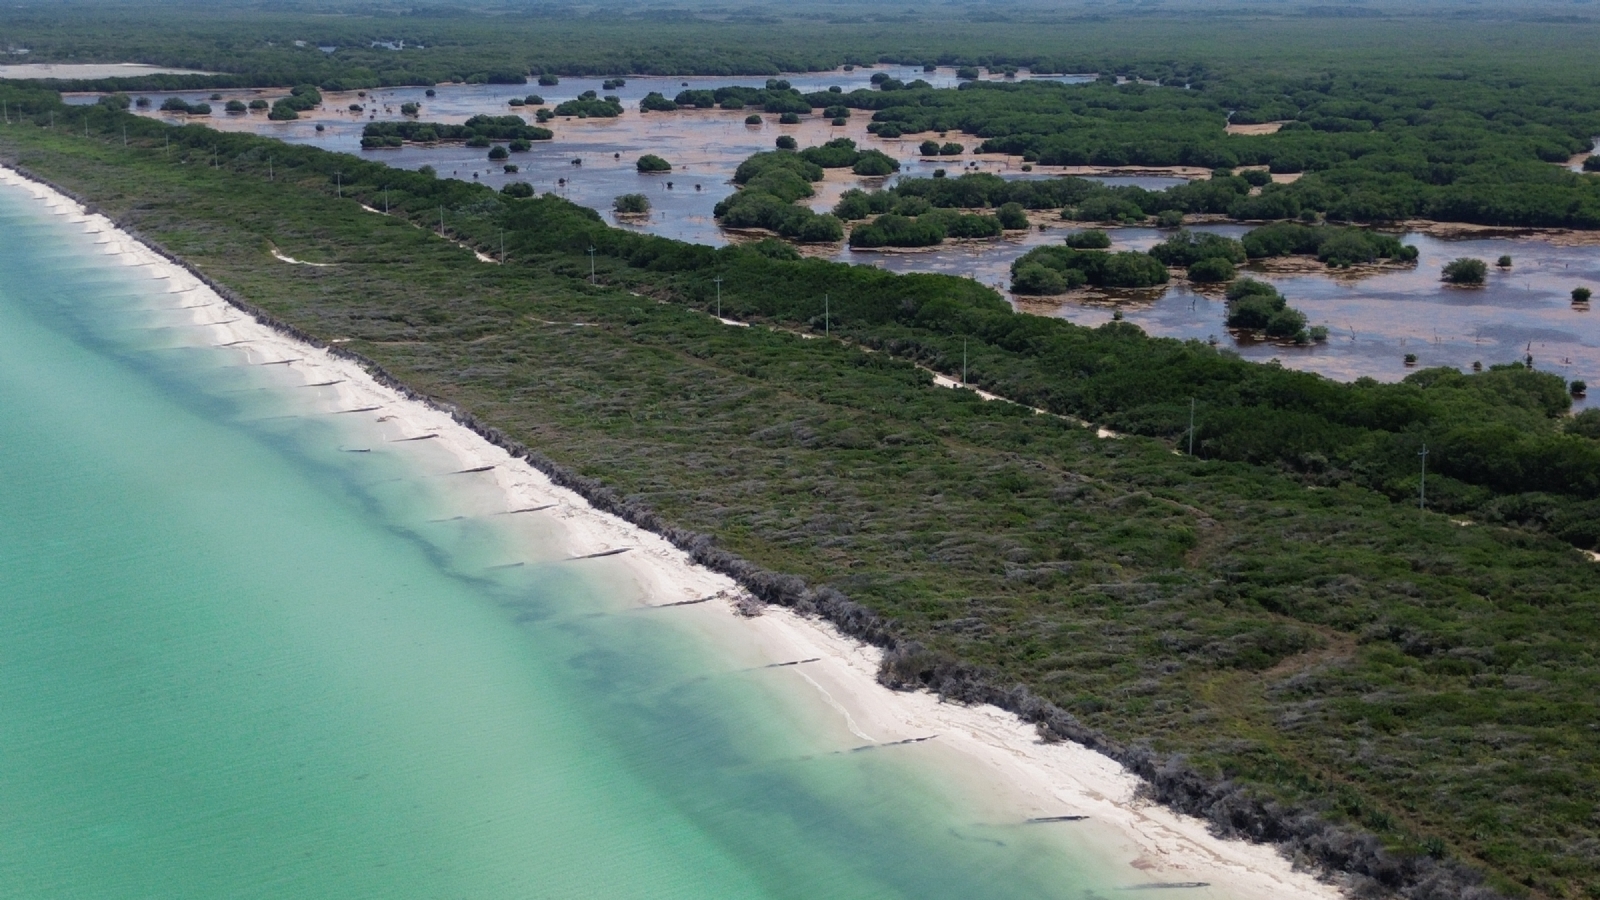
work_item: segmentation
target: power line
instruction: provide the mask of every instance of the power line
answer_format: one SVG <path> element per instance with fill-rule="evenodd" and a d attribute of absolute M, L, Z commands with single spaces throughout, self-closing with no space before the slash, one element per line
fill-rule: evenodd
<path fill-rule="evenodd" d="M 1419 483 L 1419 510 L 1425 509 L 1426 458 L 1429 452 L 1425 442 L 1418 454 L 1421 461 L 1421 479 Z"/>

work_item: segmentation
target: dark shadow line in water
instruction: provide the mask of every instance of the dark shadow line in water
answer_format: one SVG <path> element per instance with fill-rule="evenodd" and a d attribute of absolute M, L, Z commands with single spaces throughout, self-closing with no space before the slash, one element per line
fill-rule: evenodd
<path fill-rule="evenodd" d="M 369 453 L 371 452 L 370 448 L 345 448 L 341 447 L 338 452 L 351 453 Z"/>
<path fill-rule="evenodd" d="M 449 473 L 444 473 L 449 475 L 472 474 L 485 472 L 493 470 L 496 466 L 492 465 L 483 465 L 454 471 Z"/>
<path fill-rule="evenodd" d="M 1006 843 L 997 839 L 991 838 L 971 836 L 963 834 L 955 827 L 952 827 L 947 830 L 950 835 L 958 840 L 969 842 L 982 843 L 1000 847 L 1007 847 Z"/>
<path fill-rule="evenodd" d="M 632 548 L 627 547 L 619 548 L 601 551 L 589 554 L 568 557 L 566 561 L 573 561 L 599 558 L 617 555 L 627 552 Z"/>
<path fill-rule="evenodd" d="M 492 571 L 523 567 L 527 563 L 518 561 L 518 562 L 494 565 L 486 567 L 486 570 Z"/>
<path fill-rule="evenodd" d="M 559 504 L 551 503 L 538 506 L 509 510 L 498 513 L 492 515 L 509 515 L 540 511 L 552 508 Z"/>
<path fill-rule="evenodd" d="M 822 661 L 820 657 L 814 657 L 803 659 L 774 663 L 758 667 L 755 669 L 744 671 L 753 671 L 765 669 L 771 669 L 796 666 L 809 663 Z"/>
<path fill-rule="evenodd" d="M 426 520 L 429 523 L 442 523 L 458 521 L 465 519 L 467 517 L 463 515 L 455 515 L 457 516 L 430 519 Z"/>
<path fill-rule="evenodd" d="M 440 437 L 437 433 L 424 434 L 425 435 L 395 439 L 389 442 L 395 443 L 404 442 L 419 441 L 433 439 Z"/>
<path fill-rule="evenodd" d="M 660 609 L 686 606 L 702 604 L 714 599 L 717 595 L 709 595 L 707 596 L 695 599 L 661 604 L 647 604 L 642 608 L 647 609 Z M 611 555 L 615 553 L 624 551 L 612 551 L 603 555 Z"/>
<path fill-rule="evenodd" d="M 335 410 L 329 412 L 330 415 L 339 415 L 355 413 L 375 411 L 381 409 L 381 406 L 373 405 L 375 406 L 369 406 L 349 409 Z"/>
<path fill-rule="evenodd" d="M 922 737 L 903 739 L 903 740 L 858 746 L 849 750 L 835 751 L 835 754 L 857 753 L 886 748 L 920 743 L 933 740 L 938 735 L 930 735 Z"/>
<path fill-rule="evenodd" d="M 1040 824 L 1064 822 L 1073 822 L 1085 820 L 1090 817 L 1086 815 L 1059 815 L 1061 816 L 1038 817 L 1030 818 L 1025 821 L 1025 824 Z"/>
<path fill-rule="evenodd" d="M 1188 889 L 1210 887 L 1209 883 L 1205 882 L 1155 882 L 1119 887 L 1115 889 L 1122 891 L 1168 889 Z"/>

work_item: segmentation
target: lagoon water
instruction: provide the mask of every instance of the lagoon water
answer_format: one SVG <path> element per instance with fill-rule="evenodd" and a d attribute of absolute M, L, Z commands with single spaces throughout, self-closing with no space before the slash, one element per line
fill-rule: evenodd
<path fill-rule="evenodd" d="M 1083 897 L 1138 882 L 1136 871 L 1110 865 L 1076 826 L 1030 826 L 1004 819 L 959 786 L 928 744 L 847 753 L 860 743 L 794 668 L 757 669 L 767 659 L 669 610 L 641 610 L 637 589 L 614 561 L 559 562 L 550 525 L 534 516 L 492 516 L 495 494 L 423 441 L 389 445 L 373 417 L 317 415 L 319 395 L 284 366 L 254 366 L 242 350 L 215 347 L 165 283 L 100 251 L 93 236 L 14 187 L 0 193 L 0 569 L 0 895 L 36 898 L 854 898 Z"/>
<path fill-rule="evenodd" d="M 1392 382 L 1412 372 L 1404 357 L 1415 354 L 1418 367 L 1491 365 L 1534 357 L 1537 366 L 1577 381 L 1600 379 L 1600 320 L 1566 299 L 1573 286 L 1600 287 L 1600 256 L 1593 245 L 1567 245 L 1539 235 L 1500 234 L 1453 241 L 1411 232 L 1400 237 L 1422 253 L 1414 268 L 1340 273 L 1252 269 L 1248 274 L 1273 281 L 1313 324 L 1325 325 L 1334 336 L 1327 343 L 1301 347 L 1264 342 L 1227 332 L 1225 304 L 1217 291 L 1184 286 L 1053 303 L 1012 296 L 1019 309 L 1099 325 L 1117 313 L 1154 335 L 1216 342 L 1250 360 L 1279 362 L 1344 380 L 1367 376 Z M 759 125 L 742 124 L 747 111 L 702 110 L 641 114 L 636 103 L 647 92 L 761 83 L 761 78 L 637 78 L 616 91 L 628 109 L 619 119 L 557 119 L 554 138 L 513 159 L 521 171 L 510 175 L 487 163 L 483 151 L 454 144 L 361 152 L 358 139 L 367 116 L 398 120 L 400 102 L 422 101 L 425 118 L 458 123 L 473 114 L 519 112 L 506 101 L 535 91 L 552 103 L 604 87 L 599 79 L 564 79 L 560 85 L 440 85 L 431 99 L 419 88 L 383 89 L 365 98 L 341 95 L 314 119 L 274 124 L 260 114 L 228 116 L 218 103 L 207 124 L 350 152 L 404 169 L 432 165 L 443 175 L 498 186 L 522 180 L 600 211 L 617 226 L 718 247 L 738 238 L 717 226 L 714 205 L 734 190 L 730 179 L 739 162 L 787 134 L 806 147 L 843 135 L 901 160 L 901 177 L 928 177 L 934 170 L 991 172 L 1007 178 L 1053 177 L 1044 170 L 1024 174 L 1019 162 L 996 156 L 920 157 L 917 146 L 928 134 L 886 140 L 865 131 L 870 115 L 860 110 L 840 127 L 813 115 L 791 126 L 767 114 Z M 1058 243 L 1070 226 L 1049 224 L 1046 229 L 984 242 L 957 242 L 914 252 L 856 251 L 841 245 L 810 249 L 838 261 L 879 266 L 896 272 L 934 272 L 969 277 L 1007 293 L 1010 263 L 1033 247 Z M 1496 270 L 1483 290 L 1463 290 L 1440 283 L 1438 269 L 1457 255 L 1494 260 L 1503 254 L 1518 260 L 1512 271 Z M 801 90 L 868 87 L 875 71 L 905 80 L 925 76 L 917 69 L 892 67 L 786 76 Z M 850 187 L 878 188 L 886 182 L 831 171 L 808 205 L 825 212 Z M 609 213 L 613 197 L 629 192 L 645 192 L 655 208 L 647 219 L 618 219 Z M 1172 174 L 1147 173 L 1130 176 L 1093 176 L 1105 182 L 1161 190 L 1187 180 Z M 1115 229 L 1117 249 L 1146 249 L 1166 235 L 1151 227 Z M 674 163 L 673 173 L 642 175 L 633 166 L 640 152 L 662 153 Z M 953 68 L 925 75 L 939 87 L 955 84 Z M 1199 227 L 1236 237 L 1249 229 L 1234 224 Z M 366 113 L 338 112 L 352 98 L 366 103 Z M 943 137 L 975 148 L 977 139 L 952 133 Z M 246 100 L 257 91 L 225 93 Z"/>

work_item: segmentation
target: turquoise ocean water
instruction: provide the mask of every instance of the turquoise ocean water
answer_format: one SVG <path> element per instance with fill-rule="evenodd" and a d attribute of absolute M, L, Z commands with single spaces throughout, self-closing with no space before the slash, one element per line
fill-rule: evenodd
<path fill-rule="evenodd" d="M 318 393 L 283 367 L 250 366 L 239 351 L 212 347 L 166 284 L 103 253 L 92 236 L 16 188 L 0 187 L 0 897 L 38 898 L 992 898 L 1086 897 L 1119 881 L 1059 829 L 983 820 L 907 747 L 851 754 L 812 692 L 788 670 L 759 670 L 749 652 L 720 646 L 660 611 L 641 611 L 607 563 L 551 563 L 537 524 L 486 515 L 487 492 L 421 441 L 385 449 L 369 417 L 313 415 Z"/>

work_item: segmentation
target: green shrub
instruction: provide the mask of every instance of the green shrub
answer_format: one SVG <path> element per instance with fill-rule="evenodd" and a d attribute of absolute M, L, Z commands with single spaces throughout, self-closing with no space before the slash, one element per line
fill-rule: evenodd
<path fill-rule="evenodd" d="M 1063 273 L 1055 269 L 1036 263 L 1029 263 L 1016 268 L 1012 276 L 1012 292 L 1024 295 L 1052 295 L 1066 292 L 1071 287 Z"/>
<path fill-rule="evenodd" d="M 1234 265 L 1224 257 L 1206 257 L 1190 265 L 1187 271 L 1187 276 L 1190 281 L 1200 283 L 1219 283 L 1233 280 L 1237 274 Z"/>
<path fill-rule="evenodd" d="M 652 207 L 650 201 L 645 195 L 637 193 L 632 193 L 619 196 L 614 199 L 614 209 L 617 213 L 634 215 L 650 213 Z"/>
<path fill-rule="evenodd" d="M 1002 205 L 997 211 L 996 216 L 1003 229 L 1012 230 L 1023 230 L 1029 228 L 1030 224 L 1026 211 L 1020 203 L 1010 202 Z"/>
<path fill-rule="evenodd" d="M 862 153 L 851 169 L 855 175 L 867 177 L 878 177 L 890 175 L 899 170 L 899 163 L 879 150 L 869 150 Z"/>
<path fill-rule="evenodd" d="M 1442 270 L 1442 280 L 1452 284 L 1463 285 L 1480 285 L 1485 282 L 1488 268 L 1485 262 L 1478 259 L 1462 257 L 1447 263 Z"/>
<path fill-rule="evenodd" d="M 1066 246 L 1077 249 L 1106 249 L 1110 247 L 1112 242 L 1108 233 L 1101 229 L 1086 229 L 1066 236 L 1063 241 Z"/>
<path fill-rule="evenodd" d="M 666 159 L 654 154 L 645 154 L 636 161 L 637 172 L 644 173 L 670 172 L 673 167 Z"/>

